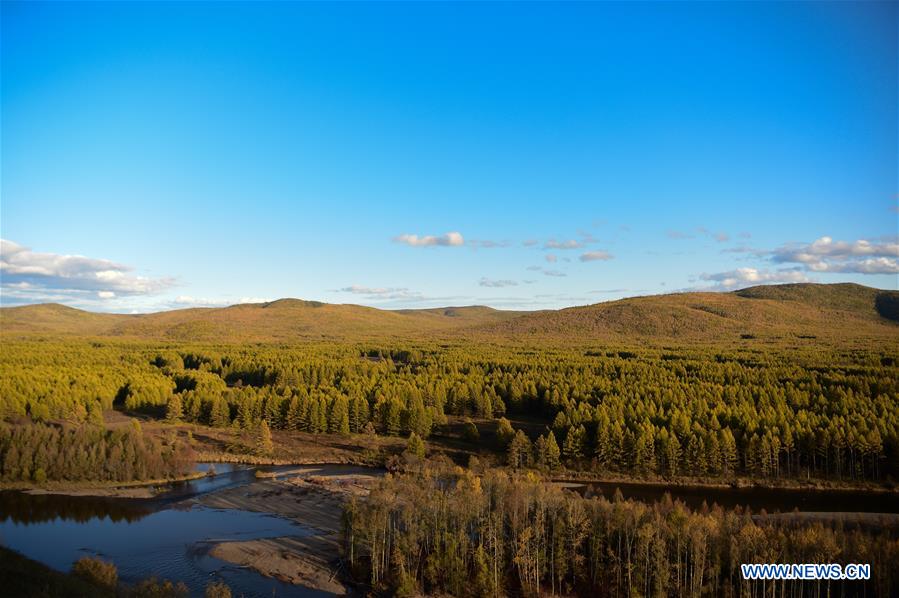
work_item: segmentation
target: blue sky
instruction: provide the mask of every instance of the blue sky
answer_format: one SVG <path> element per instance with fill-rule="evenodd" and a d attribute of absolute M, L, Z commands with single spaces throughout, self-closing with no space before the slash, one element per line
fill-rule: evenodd
<path fill-rule="evenodd" d="M 531 309 L 591 303 L 633 295 L 695 289 L 726 290 L 759 283 L 852 281 L 895 289 L 899 272 L 897 150 L 897 3 L 375 3 L 2 3 L 2 180 L 0 184 L 0 296 L 4 305 L 52 301 L 103 311 L 141 311 L 289 297 L 390 307 L 474 304 Z"/>

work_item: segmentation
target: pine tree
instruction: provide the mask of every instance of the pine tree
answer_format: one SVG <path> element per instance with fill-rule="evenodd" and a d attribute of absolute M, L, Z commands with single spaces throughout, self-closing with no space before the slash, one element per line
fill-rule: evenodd
<path fill-rule="evenodd" d="M 183 417 L 181 396 L 179 394 L 175 394 L 169 399 L 166 411 L 166 421 L 170 423 L 179 423 Z"/>
<path fill-rule="evenodd" d="M 105 425 L 103 414 L 102 406 L 99 401 L 90 401 L 88 404 L 88 422 L 92 425 L 100 427 L 104 427 Z"/>
<path fill-rule="evenodd" d="M 595 459 L 598 466 L 603 469 L 609 467 L 612 461 L 612 450 L 608 427 L 600 422 L 597 427 L 596 434 Z"/>
<path fill-rule="evenodd" d="M 388 399 L 383 405 L 383 420 L 382 424 L 385 430 L 387 435 L 396 436 L 400 434 L 402 428 L 401 423 L 401 405 L 396 399 Z"/>
<path fill-rule="evenodd" d="M 328 414 L 328 420 L 327 431 L 330 433 L 345 434 L 349 434 L 350 430 L 349 423 L 349 406 L 346 398 L 341 396 L 332 400 Z"/>
<path fill-rule="evenodd" d="M 351 433 L 359 433 L 367 421 L 367 402 L 364 398 L 356 396 L 349 400 L 349 425 Z M 363 403 L 365 407 L 365 414 L 363 417 Z"/>
<path fill-rule="evenodd" d="M 289 402 L 286 425 L 287 429 L 294 431 L 301 429 L 302 417 L 301 404 L 298 397 L 294 396 Z"/>
<path fill-rule="evenodd" d="M 273 452 L 274 448 L 271 432 L 269 427 L 266 421 L 263 418 L 258 425 L 256 448 L 257 454 L 264 456 L 269 456 Z"/>
<path fill-rule="evenodd" d="M 320 396 L 317 400 L 318 408 L 316 412 L 316 416 L 315 429 L 316 433 L 326 433 L 328 429 L 328 406 L 327 401 L 324 396 Z"/>
<path fill-rule="evenodd" d="M 583 457 L 583 451 L 584 441 L 586 437 L 586 431 L 583 425 L 569 428 L 563 445 L 563 449 L 566 459 L 572 462 L 580 461 Z"/>
<path fill-rule="evenodd" d="M 655 470 L 655 459 L 654 438 L 651 426 L 647 426 L 640 429 L 635 438 L 634 451 L 634 460 L 635 466 L 638 472 L 645 473 Z"/>
<path fill-rule="evenodd" d="M 405 453 L 422 460 L 425 456 L 425 445 L 423 441 L 415 432 L 411 432 L 407 442 Z"/>
<path fill-rule="evenodd" d="M 504 417 L 503 417 L 498 420 L 496 434 L 498 446 L 502 450 L 506 450 L 509 444 L 515 436 L 515 432 L 511 425 L 510 421 Z"/>
<path fill-rule="evenodd" d="M 280 396 L 269 396 L 265 402 L 265 418 L 269 426 L 277 428 L 281 427 L 281 404 L 282 400 Z"/>
<path fill-rule="evenodd" d="M 531 443 L 523 431 L 518 430 L 515 437 L 509 445 L 507 453 L 507 460 L 510 467 L 516 468 L 528 467 L 531 462 Z"/>
<path fill-rule="evenodd" d="M 241 428 L 245 430 L 252 430 L 254 421 L 253 410 L 249 400 L 244 396 L 240 401 L 238 407 L 238 415 L 237 420 Z"/>
<path fill-rule="evenodd" d="M 221 398 L 215 398 L 213 401 L 211 413 L 211 425 L 220 428 L 228 427 L 231 423 L 230 416 L 230 409 L 227 401 Z"/>
<path fill-rule="evenodd" d="M 546 438 L 541 434 L 534 443 L 533 448 L 533 452 L 535 460 L 535 465 L 540 468 L 547 468 L 546 445 Z"/>
<path fill-rule="evenodd" d="M 736 442 L 732 432 L 728 427 L 721 430 L 721 439 L 720 443 L 722 456 L 722 470 L 725 475 L 733 473 L 738 465 L 738 455 Z"/>
<path fill-rule="evenodd" d="M 308 414 L 306 418 L 306 431 L 313 433 L 318 433 L 319 410 L 320 410 L 319 402 L 316 399 L 312 398 L 307 401 L 308 405 Z"/>
<path fill-rule="evenodd" d="M 678 471 L 681 457 L 681 445 L 675 433 L 669 433 L 665 447 L 665 463 L 666 473 L 670 476 L 676 476 Z"/>
<path fill-rule="evenodd" d="M 546 466 L 550 471 L 557 469 L 560 465 L 560 449 L 555 438 L 555 434 L 551 431 L 549 431 L 546 438 L 545 458 Z"/>
<path fill-rule="evenodd" d="M 699 475 L 704 474 L 706 469 L 705 454 L 705 448 L 702 440 L 699 435 L 694 433 L 689 438 L 686 449 L 685 460 L 689 472 L 694 475 Z"/>

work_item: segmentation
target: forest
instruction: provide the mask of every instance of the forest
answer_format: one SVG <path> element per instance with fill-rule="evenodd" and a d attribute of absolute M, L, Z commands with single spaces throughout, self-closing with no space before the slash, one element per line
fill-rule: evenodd
<path fill-rule="evenodd" d="M 895 524 L 871 512 L 847 519 L 838 514 L 778 513 L 678 502 L 625 500 L 620 492 L 597 494 L 590 481 L 693 485 L 840 488 L 895 494 L 899 465 L 899 346 L 892 337 L 756 336 L 750 333 L 719 341 L 661 336 L 645 343 L 583 338 L 559 342 L 540 336 L 500 340 L 489 333 L 306 342 L 186 342 L 181 339 L 5 332 L 0 347 L 0 487 L 118 491 L 127 486 L 194 477 L 194 461 L 270 464 L 339 462 L 378 466 L 388 473 L 362 493 L 331 504 L 343 521 L 334 525 L 335 566 L 341 581 L 371 595 L 812 596 L 870 594 L 887 596 L 899 593 L 899 544 Z M 740 563 L 869 563 L 871 581 L 748 582 L 742 579 Z M 183 588 L 151 580 L 128 588 L 114 582 L 110 564 L 85 560 L 58 584 L 89 583 L 123 595 L 182 595 Z M 29 499 L 34 522 L 57 512 Z M 586 480 L 584 492 L 569 491 L 558 480 Z M 278 305 L 243 310 L 312 310 L 310 306 Z M 118 510 L 109 517 L 127 520 L 139 514 Z M 214 586 L 206 591 L 223 596 L 228 588 Z"/>
<path fill-rule="evenodd" d="M 852 595 L 864 593 L 886 596 L 899 592 L 899 539 L 887 529 L 844 528 L 840 523 L 796 523 L 740 509 L 724 510 L 716 506 L 693 511 L 669 498 L 652 504 L 621 499 L 621 495 L 583 497 L 529 475 L 494 469 L 476 473 L 437 459 L 410 468 L 407 472 L 389 476 L 363 501 L 353 501 L 346 508 L 344 530 L 345 554 L 356 581 L 364 587 L 400 596 L 427 594 L 462 596 L 544 595 L 621 596 Z M 819 581 L 748 582 L 742 579 L 739 564 L 770 562 L 803 563 L 870 563 L 873 578 L 867 582 Z"/>
<path fill-rule="evenodd" d="M 192 470 L 193 460 L 191 446 L 175 438 L 165 442 L 143 435 L 138 420 L 133 420 L 132 426 L 124 430 L 105 430 L 102 425 L 54 426 L 39 423 L 31 426 L 11 426 L 0 423 L 0 480 L 10 481 L 31 480 L 38 484 L 51 480 L 67 481 L 90 480 L 106 482 L 125 482 L 135 480 L 160 480 L 184 475 Z"/>
<path fill-rule="evenodd" d="M 132 417 L 259 434 L 260 428 L 332 435 L 372 434 L 427 439 L 453 421 L 472 421 L 475 435 L 462 437 L 474 452 L 491 454 L 513 466 L 646 476 L 721 478 L 740 476 L 771 479 L 816 478 L 843 481 L 885 481 L 899 474 L 899 351 L 888 345 L 863 349 L 765 347 L 559 348 L 503 347 L 482 343 L 411 344 L 404 346 L 352 344 L 184 346 L 160 343 L 19 340 L 4 342 L 0 363 L 0 454 L 3 479 L 145 479 L 182 470 L 190 449 L 178 438 L 144 439 L 135 420 L 128 429 L 104 430 L 103 413 L 113 409 Z"/>

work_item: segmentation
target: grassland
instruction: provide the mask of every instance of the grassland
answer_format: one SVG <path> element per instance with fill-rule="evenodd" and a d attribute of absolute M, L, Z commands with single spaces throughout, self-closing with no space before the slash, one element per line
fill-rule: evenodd
<path fill-rule="evenodd" d="M 899 294 L 851 284 L 821 285 L 799 284 L 756 287 L 730 293 L 683 293 L 632 298 L 580 307 L 527 313 L 497 310 L 481 306 L 389 311 L 355 305 L 336 305 L 293 299 L 218 308 L 197 308 L 133 315 L 91 313 L 55 304 L 48 304 L 0 309 L 0 333 L 5 337 L 97 337 L 184 342 L 287 343 L 316 341 L 393 340 L 478 340 L 502 343 L 582 343 L 600 341 L 620 344 L 645 343 L 738 342 L 754 339 L 771 342 L 812 339 L 831 344 L 851 344 L 869 339 L 897 343 L 899 324 L 891 307 Z"/>

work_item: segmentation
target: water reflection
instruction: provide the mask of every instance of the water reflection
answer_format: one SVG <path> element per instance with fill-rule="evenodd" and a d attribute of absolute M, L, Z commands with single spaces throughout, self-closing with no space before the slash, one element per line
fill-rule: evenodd
<path fill-rule="evenodd" d="M 205 471 L 212 474 L 197 479 L 180 482 L 171 485 L 164 494 L 157 496 L 154 500 L 164 504 L 224 489 L 245 485 L 255 481 L 257 471 L 268 473 L 280 474 L 295 470 L 297 466 L 252 466 L 237 464 L 197 464 L 198 471 Z"/>
<path fill-rule="evenodd" d="M 201 596 L 209 581 L 224 580 L 238 596 L 295 596 L 314 598 L 327 594 L 262 576 L 251 569 L 234 566 L 211 556 L 208 551 L 213 543 L 285 536 L 304 536 L 314 531 L 292 521 L 269 514 L 231 509 L 213 509 L 197 505 L 187 499 L 213 491 L 245 485 L 255 480 L 257 470 L 278 475 L 297 470 L 297 466 L 254 467 L 236 464 L 198 464 L 197 470 L 212 474 L 197 479 L 173 484 L 162 494 L 150 499 L 28 494 L 16 491 L 0 491 L 0 543 L 29 557 L 62 571 L 68 571 L 75 560 L 86 555 L 96 555 L 116 563 L 122 582 L 131 583 L 152 576 L 186 582 L 192 594 Z M 323 466 L 303 469 L 319 474 L 366 473 L 374 470 L 348 466 Z"/>
<path fill-rule="evenodd" d="M 667 492 L 673 500 L 678 500 L 695 509 L 716 504 L 724 508 L 747 507 L 754 512 L 765 510 L 770 513 L 799 511 L 806 512 L 899 513 L 899 497 L 896 493 L 849 490 L 805 490 L 760 488 L 698 487 L 606 482 L 561 482 L 570 489 L 586 495 L 603 495 L 610 500 L 618 489 L 624 498 L 650 502 L 661 501 Z"/>
<path fill-rule="evenodd" d="M 219 572 L 226 564 L 195 548 L 199 542 L 206 545 L 220 541 L 237 541 L 271 537 L 308 535 L 311 530 L 286 519 L 266 514 L 232 509 L 219 510 L 196 506 L 178 506 L 154 511 L 133 521 L 115 520 L 105 517 L 91 517 L 84 521 L 59 518 L 25 524 L 11 521 L 0 522 L 0 540 L 6 546 L 61 571 L 69 570 L 73 562 L 84 555 L 96 555 L 116 563 L 121 581 L 132 583 L 153 576 L 182 581 L 191 589 L 192 595 L 201 595 L 207 583 L 221 576 Z M 239 596 L 271 596 L 274 588 L 279 595 L 304 595 L 290 587 L 284 588 L 250 570 L 238 569 L 227 574 L 227 579 Z"/>
<path fill-rule="evenodd" d="M 46 494 L 28 494 L 16 491 L 1 491 L 0 496 L 0 523 L 10 521 L 26 525 L 57 520 L 67 520 L 82 523 L 95 519 L 107 519 L 113 522 L 135 522 L 152 513 L 155 509 L 150 500 L 128 500 L 99 497 L 70 496 Z"/>

